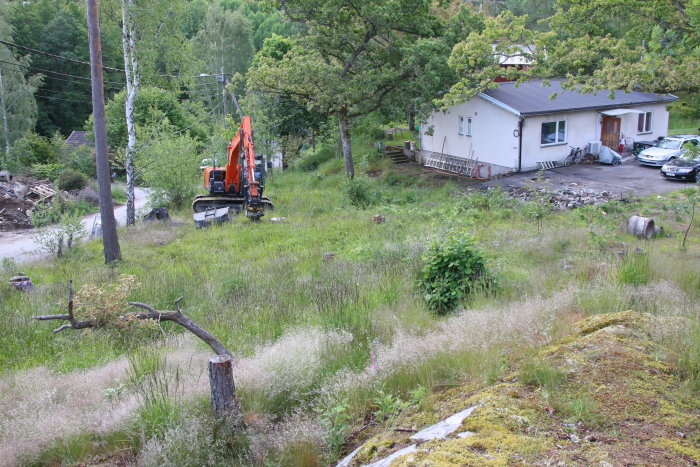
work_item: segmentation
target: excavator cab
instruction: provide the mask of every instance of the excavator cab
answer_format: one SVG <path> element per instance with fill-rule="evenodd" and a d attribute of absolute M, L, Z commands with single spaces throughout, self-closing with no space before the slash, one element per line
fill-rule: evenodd
<path fill-rule="evenodd" d="M 211 195 L 222 195 L 226 193 L 225 180 L 225 170 L 217 169 L 212 169 L 209 174 L 209 186 Z"/>

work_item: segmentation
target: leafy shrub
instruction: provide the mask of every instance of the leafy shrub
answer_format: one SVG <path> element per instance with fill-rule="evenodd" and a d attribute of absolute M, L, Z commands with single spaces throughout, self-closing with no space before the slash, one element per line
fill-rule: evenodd
<path fill-rule="evenodd" d="M 56 163 L 52 163 L 48 164 L 36 164 L 32 165 L 26 173 L 30 176 L 40 179 L 47 179 L 53 181 L 59 178 L 64 169 L 64 165 Z"/>
<path fill-rule="evenodd" d="M 96 178 L 96 167 L 95 156 L 92 148 L 84 146 L 81 146 L 69 151 L 65 157 L 66 165 L 72 169 L 90 178 Z"/>
<path fill-rule="evenodd" d="M 469 237 L 462 235 L 454 235 L 443 241 L 435 241 L 424 254 L 422 271 L 419 284 L 429 308 L 439 314 L 444 314 L 452 310 L 465 298 L 474 292 L 480 284 L 485 284 L 493 281 L 487 270 L 485 261 L 481 254 L 476 248 L 474 243 Z"/>
<path fill-rule="evenodd" d="M 92 186 L 87 186 L 81 190 L 75 195 L 77 200 L 86 202 L 93 206 L 99 206 L 99 196 L 96 190 Z M 117 196 L 113 196 L 114 199 L 117 200 Z"/>
<path fill-rule="evenodd" d="M 66 214 L 60 218 L 60 224 L 56 227 L 44 228 L 37 231 L 34 240 L 39 244 L 41 249 L 54 256 L 60 257 L 72 249 L 78 243 L 81 238 L 85 237 L 86 233 L 81 222 L 81 217 L 72 215 Z"/>
<path fill-rule="evenodd" d="M 373 204 L 377 201 L 378 194 L 373 190 L 371 180 L 365 176 L 359 176 L 347 181 L 344 186 L 344 191 L 351 205 L 362 209 L 366 208 Z"/>
<path fill-rule="evenodd" d="M 196 149 L 197 141 L 186 134 L 175 137 L 166 132 L 158 132 L 149 146 L 143 149 L 142 153 L 145 159 L 156 163 L 152 169 L 145 172 L 142 180 L 153 190 L 149 196 L 152 200 L 157 200 L 161 206 L 152 206 L 161 208 L 163 203 L 179 206 L 190 202 L 198 186 L 197 180 L 199 176 L 198 165 L 201 158 Z"/>
<path fill-rule="evenodd" d="M 29 133 L 16 140 L 9 152 L 7 160 L 7 164 L 10 171 L 21 173 L 26 173 L 30 166 L 36 164 L 49 164 L 57 162 L 57 157 L 55 149 L 49 140 L 33 133 Z"/>
<path fill-rule="evenodd" d="M 323 146 L 313 155 L 310 156 L 303 159 L 299 162 L 298 167 L 300 170 L 309 172 L 317 170 L 320 165 L 330 160 L 335 156 L 335 152 L 333 148 L 329 146 Z"/>
<path fill-rule="evenodd" d="M 87 183 L 86 177 L 82 174 L 71 169 L 65 169 L 58 178 L 56 182 L 58 188 L 64 191 L 79 190 L 85 187 Z"/>
<path fill-rule="evenodd" d="M 96 205 L 93 205 L 90 201 L 83 199 L 74 199 L 72 200 L 68 200 L 64 203 L 63 208 L 63 212 L 70 214 L 72 216 L 77 216 L 81 217 L 96 211 L 95 210 Z"/>
<path fill-rule="evenodd" d="M 63 210 L 63 202 L 59 197 L 55 197 L 51 202 L 47 202 L 37 203 L 30 213 L 30 217 L 33 227 L 38 228 L 50 225 L 58 222 L 61 218 Z"/>
<path fill-rule="evenodd" d="M 127 199 L 127 195 L 125 190 L 123 187 L 119 186 L 112 186 L 112 197 L 115 202 L 120 203 L 125 203 Z"/>

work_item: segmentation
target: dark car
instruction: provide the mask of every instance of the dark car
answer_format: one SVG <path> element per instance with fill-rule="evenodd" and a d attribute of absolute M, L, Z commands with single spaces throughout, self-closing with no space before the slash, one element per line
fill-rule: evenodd
<path fill-rule="evenodd" d="M 694 181 L 700 184 L 700 157 L 693 160 L 674 159 L 664 164 L 661 169 L 661 174 L 665 177 L 670 179 L 687 180 Z"/>

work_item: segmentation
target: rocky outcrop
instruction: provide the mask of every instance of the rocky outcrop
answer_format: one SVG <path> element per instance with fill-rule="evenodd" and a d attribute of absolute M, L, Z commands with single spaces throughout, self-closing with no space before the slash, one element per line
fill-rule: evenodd
<path fill-rule="evenodd" d="M 513 364 L 509 373 L 493 385 L 479 389 L 469 386 L 434 395 L 424 410 L 418 408 L 396 420 L 362 445 L 344 465 L 439 466 L 540 465 L 697 465 L 700 460 L 700 407 L 688 397 L 681 380 L 669 365 L 657 357 L 669 354 L 649 337 L 649 331 L 660 324 L 651 316 L 628 311 L 590 317 L 576 324 L 572 336 L 555 345 L 544 348 L 531 357 Z M 410 436 L 390 426 L 414 427 L 419 433 Z M 461 416 L 457 427 L 447 422 L 457 415 Z M 426 432 L 431 436 L 417 436 Z"/>

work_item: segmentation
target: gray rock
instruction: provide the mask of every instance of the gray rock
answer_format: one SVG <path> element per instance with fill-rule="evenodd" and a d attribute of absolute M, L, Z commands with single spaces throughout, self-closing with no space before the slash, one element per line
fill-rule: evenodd
<path fill-rule="evenodd" d="M 167 208 L 153 208 L 147 215 L 143 217 L 144 222 L 163 221 L 170 221 L 170 217 Z"/>
<path fill-rule="evenodd" d="M 9 284 L 16 288 L 17 290 L 24 291 L 29 291 L 33 289 L 34 285 L 30 277 L 23 275 L 13 276 L 9 281 Z"/>
<path fill-rule="evenodd" d="M 392 454 L 376 462 L 369 464 L 367 464 L 363 467 L 389 467 L 392 462 L 396 459 L 406 454 L 416 451 L 417 447 L 415 444 L 399 450 Z"/>
<path fill-rule="evenodd" d="M 411 436 L 410 439 L 417 441 L 427 441 L 439 438 L 442 439 L 456 430 L 460 427 L 464 419 L 470 415 L 479 406 L 473 406 L 457 413 L 437 423 L 426 428 Z"/>
<path fill-rule="evenodd" d="M 325 252 L 324 254 L 323 252 L 323 257 L 322 257 L 324 261 L 333 261 L 336 255 L 334 252 Z"/>

